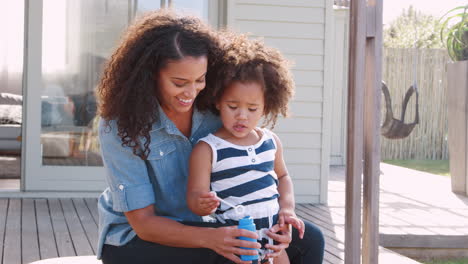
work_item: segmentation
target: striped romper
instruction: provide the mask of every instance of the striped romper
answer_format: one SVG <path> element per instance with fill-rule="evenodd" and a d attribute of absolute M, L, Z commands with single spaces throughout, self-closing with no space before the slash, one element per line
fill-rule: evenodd
<path fill-rule="evenodd" d="M 259 237 L 259 241 L 263 246 L 267 243 L 273 243 L 268 238 L 264 232 L 276 223 L 278 218 L 279 205 L 278 200 L 279 194 L 277 189 L 278 179 L 274 169 L 274 165 L 276 149 L 276 143 L 271 131 L 264 128 L 256 128 L 262 132 L 262 136 L 260 141 L 253 145 L 243 146 L 236 145 L 211 134 L 199 140 L 206 142 L 212 148 L 212 157 L 211 190 L 216 192 L 218 197 L 233 205 L 243 205 L 245 210 L 245 214 L 239 216 L 234 209 L 222 202 L 216 211 L 214 217 L 221 222 L 225 222 L 229 225 L 238 225 L 238 220 L 246 216 L 250 216 L 254 219 Z M 259 255 L 263 256 L 266 252 L 262 245 Z M 204 221 L 213 221 L 214 218 L 204 217 Z"/>

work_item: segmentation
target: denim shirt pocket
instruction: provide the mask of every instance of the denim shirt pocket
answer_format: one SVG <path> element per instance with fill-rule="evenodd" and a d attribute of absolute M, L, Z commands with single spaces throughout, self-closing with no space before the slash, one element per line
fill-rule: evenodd
<path fill-rule="evenodd" d="M 156 175 L 158 174 L 163 175 L 167 173 L 170 169 L 176 166 L 176 147 L 173 141 L 167 140 L 162 142 L 158 142 L 150 145 L 150 152 L 147 159 L 151 165 Z"/>
<path fill-rule="evenodd" d="M 151 151 L 147 159 L 150 160 L 160 160 L 166 157 L 171 153 L 176 150 L 176 147 L 174 143 L 169 140 L 164 141 L 156 143 L 150 145 L 150 147 L 149 147 Z"/>

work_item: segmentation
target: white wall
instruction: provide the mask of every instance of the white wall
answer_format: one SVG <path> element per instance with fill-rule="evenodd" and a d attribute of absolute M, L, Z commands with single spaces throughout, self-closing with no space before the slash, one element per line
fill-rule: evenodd
<path fill-rule="evenodd" d="M 329 43 L 331 31 L 332 7 L 332 0 L 228 0 L 227 9 L 227 26 L 241 32 L 250 32 L 255 37 L 263 37 L 266 43 L 281 50 L 286 57 L 294 62 L 292 72 L 294 76 L 296 85 L 296 95 L 290 106 L 292 117 L 279 120 L 275 131 L 282 140 L 285 150 L 284 156 L 290 173 L 293 178 L 297 202 L 318 203 L 326 203 L 328 174 L 329 170 L 330 148 L 329 140 L 330 134 L 330 86 L 330 72 L 325 70 L 331 66 Z"/>
<path fill-rule="evenodd" d="M 332 68 L 333 76 L 332 80 L 331 112 L 332 116 L 331 123 L 331 142 L 330 165 L 346 165 L 346 119 L 347 96 L 348 56 L 349 18 L 349 8 L 336 8 L 333 12 L 333 35 L 332 44 L 333 50 Z"/>

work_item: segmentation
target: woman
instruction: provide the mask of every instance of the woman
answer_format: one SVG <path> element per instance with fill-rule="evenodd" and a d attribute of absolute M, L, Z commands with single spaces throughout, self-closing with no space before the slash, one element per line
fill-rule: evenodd
<path fill-rule="evenodd" d="M 100 215 L 98 255 L 106 263 L 231 263 L 249 263 L 241 261 L 237 255 L 255 255 L 257 251 L 244 249 L 239 247 L 260 248 L 259 243 L 236 239 L 240 236 L 256 238 L 256 233 L 231 227 L 219 227 L 204 222 L 188 209 L 185 198 L 189 158 L 192 147 L 202 137 L 218 129 L 221 125 L 219 118 L 206 111 L 210 98 L 209 87 L 212 78 L 207 71 L 219 52 L 218 37 L 204 24 L 194 17 L 179 17 L 170 11 L 160 10 L 143 17 L 129 28 L 120 45 L 112 56 L 106 68 L 98 90 L 100 117 L 99 134 L 103 158 L 109 186 L 100 197 L 98 205 Z M 273 250 L 271 257 L 279 255 L 282 250 L 290 246 L 290 258 L 313 256 L 320 261 L 303 263 L 320 263 L 323 253 L 323 238 L 319 230 L 310 224 L 306 226 L 308 235 L 302 240 L 296 242 L 298 235 L 293 233 L 292 244 L 290 230 L 282 230 L 276 225 L 268 233 L 278 244 L 267 246 Z M 318 246 L 312 245 L 315 239 Z"/>

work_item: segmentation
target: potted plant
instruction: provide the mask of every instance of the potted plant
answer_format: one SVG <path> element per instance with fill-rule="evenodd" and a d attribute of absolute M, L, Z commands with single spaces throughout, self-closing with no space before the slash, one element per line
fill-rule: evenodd
<path fill-rule="evenodd" d="M 441 32 L 440 32 L 442 41 L 445 42 L 449 55 L 453 61 L 464 61 L 468 60 L 468 5 L 457 7 L 447 12 L 441 19 L 442 23 Z"/>
<path fill-rule="evenodd" d="M 447 97 L 448 113 L 448 134 L 450 162 L 450 170 L 452 187 L 452 191 L 459 194 L 468 195 L 468 91 L 468 5 L 457 7 L 449 11 L 441 19 L 442 23 L 441 36 L 442 40 L 446 45 L 448 53 L 453 61 L 447 65 L 448 83 Z"/>

